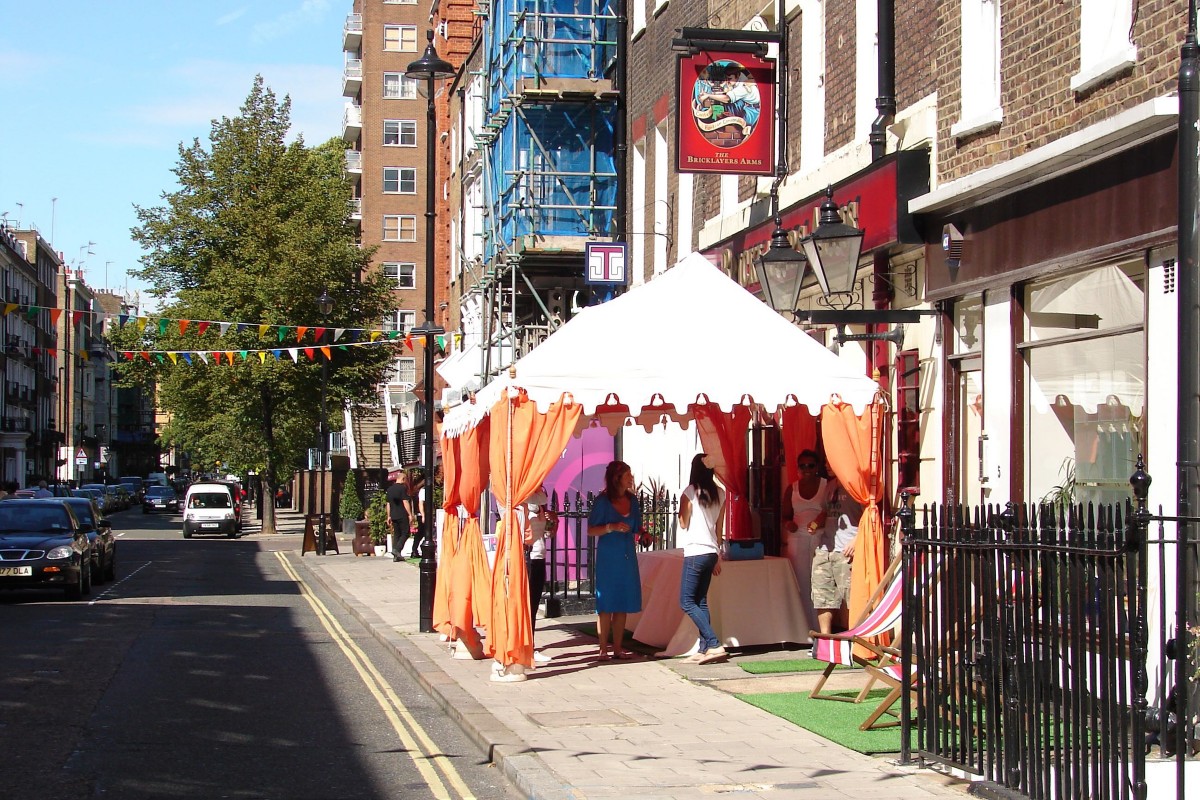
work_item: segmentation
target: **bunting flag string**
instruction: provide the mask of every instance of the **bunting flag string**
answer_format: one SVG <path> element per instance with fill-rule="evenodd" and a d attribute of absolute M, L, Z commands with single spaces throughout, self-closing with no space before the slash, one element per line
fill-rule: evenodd
<path fill-rule="evenodd" d="M 134 324 L 139 332 L 144 332 L 149 325 L 161 335 L 165 335 L 170 328 L 177 326 L 180 334 L 202 337 L 212 328 L 223 338 L 232 329 L 239 333 L 256 329 L 260 338 L 265 338 L 273 328 L 280 344 L 292 336 L 298 344 L 311 332 L 313 344 L 320 344 L 325 336 L 331 332 L 334 344 L 345 335 L 353 341 L 364 339 L 397 339 L 402 335 L 401 331 L 366 328 L 331 328 L 324 326 L 237 322 L 165 317 L 157 315 L 135 315 L 94 311 L 72 310 L 70 315 L 71 325 L 78 326 L 86 316 L 93 318 L 93 324 L 121 328 Z M 34 321 L 42 310 L 48 312 L 53 325 L 57 325 L 63 313 L 63 308 L 3 302 L 0 306 L 0 317 L 18 313 Z"/>
<path fill-rule="evenodd" d="M 344 351 L 349 348 L 385 345 L 393 343 L 388 339 L 342 344 L 255 350 L 223 351 L 215 350 L 119 350 L 122 357 L 128 361 L 132 361 L 139 357 L 149 362 L 165 363 L 169 359 L 172 364 L 178 364 L 178 359 L 182 359 L 187 365 L 194 365 L 193 358 L 198 358 L 205 364 L 209 364 L 209 358 L 216 365 L 232 365 L 236 363 L 235 356 L 240 356 L 242 363 L 248 362 L 255 354 L 261 363 L 265 363 L 269 353 L 276 361 L 288 357 L 295 363 L 300 363 L 302 355 L 310 361 L 320 361 L 322 355 L 326 361 L 332 361 L 332 350 Z M 79 351 L 80 357 L 86 359 L 87 355 L 85 351 Z"/>

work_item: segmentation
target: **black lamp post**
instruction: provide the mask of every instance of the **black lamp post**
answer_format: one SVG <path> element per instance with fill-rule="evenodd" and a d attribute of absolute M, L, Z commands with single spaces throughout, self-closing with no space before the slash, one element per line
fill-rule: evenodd
<path fill-rule="evenodd" d="M 436 162 L 435 157 L 436 133 L 435 106 L 435 84 L 455 76 L 456 68 L 439 56 L 433 44 L 433 30 L 427 30 L 427 47 L 421 57 L 408 65 L 405 74 L 408 78 L 423 82 L 427 103 L 426 177 L 425 320 L 411 332 L 424 337 L 423 372 L 423 389 L 426 412 L 424 423 L 424 464 L 426 480 L 424 509 L 425 535 L 421 544 L 419 629 L 423 631 L 432 631 L 432 614 L 436 575 L 436 550 L 433 496 L 434 470 L 434 389 L 433 356 L 436 335 L 445 332 L 434 321 L 435 302 L 434 271 Z"/>
<path fill-rule="evenodd" d="M 329 439 L 326 400 L 329 362 L 328 358 L 321 363 L 320 397 L 319 446 L 321 462 L 319 493 L 320 501 L 320 520 L 315 553 L 320 556 L 324 556 L 327 531 L 326 486 L 326 474 L 328 466 Z M 333 300 L 324 289 L 316 302 L 323 321 L 327 319 L 333 308 Z"/>
<path fill-rule="evenodd" d="M 372 441 L 378 445 L 379 477 L 379 485 L 382 489 L 385 486 L 387 477 L 387 470 L 383 461 L 383 445 L 387 442 L 388 438 L 387 433 L 374 433 Z"/>

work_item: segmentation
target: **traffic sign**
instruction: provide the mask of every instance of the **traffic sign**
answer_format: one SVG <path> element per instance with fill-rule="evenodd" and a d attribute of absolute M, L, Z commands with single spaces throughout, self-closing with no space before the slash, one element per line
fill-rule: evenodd
<path fill-rule="evenodd" d="M 86 451 L 82 447 L 76 450 L 75 456 L 76 460 L 84 459 L 86 464 L 87 455 Z"/>

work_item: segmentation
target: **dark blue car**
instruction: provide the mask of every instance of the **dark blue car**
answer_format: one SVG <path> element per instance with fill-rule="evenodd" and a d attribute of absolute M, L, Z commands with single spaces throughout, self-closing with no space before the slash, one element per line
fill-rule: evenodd
<path fill-rule="evenodd" d="M 0 504 L 0 589 L 43 588 L 62 589 L 69 600 L 78 600 L 91 591 L 91 550 L 86 531 L 66 503 L 41 500 L 11 499 Z"/>

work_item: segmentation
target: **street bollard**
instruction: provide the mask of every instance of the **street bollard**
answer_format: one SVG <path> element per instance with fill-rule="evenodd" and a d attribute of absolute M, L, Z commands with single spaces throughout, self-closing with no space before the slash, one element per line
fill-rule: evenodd
<path fill-rule="evenodd" d="M 420 585 L 419 630 L 423 632 L 433 632 L 433 609 L 436 584 L 436 572 L 437 568 L 435 543 L 427 537 L 421 542 L 419 567 Z"/>

